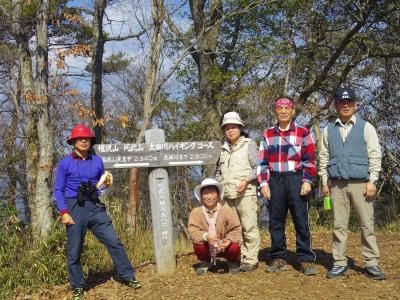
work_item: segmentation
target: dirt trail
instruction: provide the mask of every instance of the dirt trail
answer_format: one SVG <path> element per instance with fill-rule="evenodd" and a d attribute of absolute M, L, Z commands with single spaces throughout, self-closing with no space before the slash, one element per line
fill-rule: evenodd
<path fill-rule="evenodd" d="M 316 268 L 318 273 L 315 277 L 306 277 L 296 270 L 295 258 L 291 251 L 290 258 L 291 267 L 288 271 L 277 274 L 270 274 L 265 272 L 265 262 L 268 249 L 263 249 L 260 253 L 261 261 L 257 270 L 250 273 L 232 274 L 224 273 L 222 268 L 218 272 L 200 276 L 196 275 L 193 266 L 197 261 L 194 255 L 182 257 L 178 260 L 177 271 L 174 276 L 155 276 L 155 267 L 151 265 L 142 268 L 137 271 L 137 277 L 143 285 L 142 289 L 135 291 L 120 284 L 109 277 L 99 278 L 100 282 L 90 289 L 85 295 L 85 299 L 99 300 L 104 299 L 217 299 L 340 299 L 400 299 L 400 233 L 383 235 L 379 233 L 378 240 L 381 252 L 381 265 L 387 276 L 387 281 L 375 281 L 368 278 L 362 273 L 363 262 L 361 254 L 359 234 L 349 234 L 348 254 L 351 264 L 351 268 L 346 277 L 330 280 L 325 278 L 326 268 L 331 267 L 331 236 L 329 232 L 313 233 L 313 247 L 317 254 Z M 50 289 L 44 289 L 40 292 L 32 295 L 19 296 L 15 299 L 70 299 L 71 294 L 68 285 L 54 287 Z M 290 251 L 295 248 L 294 242 L 295 238 L 293 234 L 289 234 L 288 238 Z M 269 244 L 268 237 L 264 235 L 262 245 L 266 248 Z"/>

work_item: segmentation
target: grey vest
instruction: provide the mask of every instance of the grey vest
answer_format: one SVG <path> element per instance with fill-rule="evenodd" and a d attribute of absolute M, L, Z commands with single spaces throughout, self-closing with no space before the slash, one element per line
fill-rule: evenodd
<path fill-rule="evenodd" d="M 357 118 L 355 125 L 351 129 L 344 143 L 338 127 L 334 124 L 328 124 L 328 134 L 329 154 L 330 156 L 328 164 L 328 170 L 329 178 L 334 179 L 363 179 L 368 180 L 369 176 L 368 171 L 368 155 L 366 143 L 364 137 L 364 128 L 367 121 Z"/>

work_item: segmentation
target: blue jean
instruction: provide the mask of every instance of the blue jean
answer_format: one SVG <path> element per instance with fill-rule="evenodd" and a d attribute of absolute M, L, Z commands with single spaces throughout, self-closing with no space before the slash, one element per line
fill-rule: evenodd
<path fill-rule="evenodd" d="M 118 274 L 121 280 L 128 281 L 134 277 L 134 270 L 128 258 L 123 246 L 116 233 L 113 227 L 111 219 L 108 215 L 103 204 L 90 201 L 86 201 L 81 204 L 77 202 L 77 199 L 67 199 L 67 205 L 69 212 L 74 220 L 75 224 L 66 226 L 67 238 L 67 250 L 68 270 L 69 278 L 72 288 L 85 288 L 85 282 L 80 258 L 87 229 L 90 229 L 99 241 L 105 245 L 112 258 Z"/>

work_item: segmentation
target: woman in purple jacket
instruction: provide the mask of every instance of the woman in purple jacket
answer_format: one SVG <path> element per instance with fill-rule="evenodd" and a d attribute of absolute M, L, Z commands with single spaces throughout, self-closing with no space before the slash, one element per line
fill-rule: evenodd
<path fill-rule="evenodd" d="M 95 137 L 88 127 L 81 124 L 74 127 L 67 142 L 74 147 L 73 152 L 59 162 L 56 174 L 55 191 L 54 191 L 57 207 L 61 215 L 61 222 L 66 225 L 67 237 L 67 251 L 69 279 L 73 290 L 73 299 L 78 300 L 83 296 L 85 284 L 80 258 L 87 229 L 91 230 L 98 240 L 107 247 L 121 280 L 129 286 L 136 289 L 142 287 L 136 279 L 134 270 L 118 237 L 113 227 L 112 222 L 99 198 L 99 192 L 96 185 L 105 172 L 102 159 L 89 151 L 95 142 Z M 110 178 L 104 182 L 106 186 L 111 184 Z"/>

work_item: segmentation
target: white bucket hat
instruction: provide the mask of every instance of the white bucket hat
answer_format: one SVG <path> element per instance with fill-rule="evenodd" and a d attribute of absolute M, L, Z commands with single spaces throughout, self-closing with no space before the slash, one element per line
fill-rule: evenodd
<path fill-rule="evenodd" d="M 201 189 L 204 187 L 209 186 L 213 186 L 217 187 L 221 201 L 223 198 L 224 193 L 223 189 L 223 185 L 214 179 L 208 178 L 207 178 L 203 180 L 201 184 L 195 187 L 194 192 L 195 196 L 197 199 L 197 200 L 201 202 Z"/>
<path fill-rule="evenodd" d="M 221 125 L 221 129 L 224 125 L 229 124 L 237 124 L 243 126 L 245 126 L 244 125 L 238 113 L 236 112 L 228 112 L 224 114 L 223 120 Z"/>

